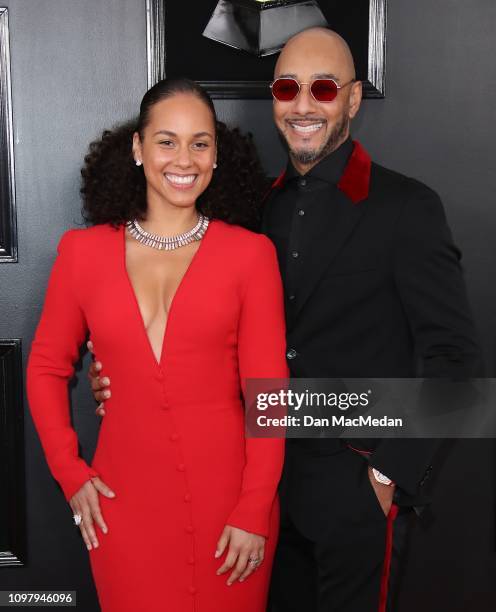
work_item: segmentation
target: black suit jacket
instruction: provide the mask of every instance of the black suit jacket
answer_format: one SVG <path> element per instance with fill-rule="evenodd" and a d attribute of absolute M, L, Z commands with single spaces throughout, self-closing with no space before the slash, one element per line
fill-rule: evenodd
<path fill-rule="evenodd" d="M 471 376 L 476 375 L 479 362 L 479 351 L 460 264 L 461 254 L 454 244 L 441 201 L 435 192 L 420 182 L 374 164 L 359 143 L 355 142 L 353 153 L 334 195 L 338 205 L 331 206 L 325 201 L 313 202 L 311 214 L 305 215 L 305 260 L 301 283 L 294 300 L 286 300 L 288 350 L 294 349 L 296 356 L 288 362 L 293 377 L 393 378 Z M 361 447 L 372 451 L 371 464 L 396 482 L 406 503 L 425 503 L 422 486 L 429 476 L 431 459 L 440 441 L 432 439 L 378 439 L 364 441 Z M 265 201 L 262 231 L 271 237 L 271 203 L 277 190 L 283 187 L 284 178 L 281 174 Z"/>

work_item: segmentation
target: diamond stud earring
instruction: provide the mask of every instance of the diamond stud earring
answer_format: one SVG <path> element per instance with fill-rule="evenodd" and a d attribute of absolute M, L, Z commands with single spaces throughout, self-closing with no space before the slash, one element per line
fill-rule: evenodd
<path fill-rule="evenodd" d="M 213 168 L 216 169 L 217 167 L 217 163 L 214 163 Z"/>
<path fill-rule="evenodd" d="M 143 163 L 139 160 L 135 160 L 136 167 L 137 166 L 141 166 L 142 164 Z"/>

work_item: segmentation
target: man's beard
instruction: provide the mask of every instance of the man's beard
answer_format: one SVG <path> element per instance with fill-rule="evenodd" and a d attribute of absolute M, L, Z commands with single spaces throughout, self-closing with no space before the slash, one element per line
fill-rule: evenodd
<path fill-rule="evenodd" d="M 287 142 L 282 133 L 283 139 L 289 149 L 289 152 L 292 158 L 300 164 L 305 165 L 313 164 L 319 161 L 334 151 L 341 143 L 344 139 L 350 124 L 350 120 L 348 116 L 344 114 L 336 124 L 327 139 L 319 149 L 303 149 L 297 150 L 289 148 Z"/>

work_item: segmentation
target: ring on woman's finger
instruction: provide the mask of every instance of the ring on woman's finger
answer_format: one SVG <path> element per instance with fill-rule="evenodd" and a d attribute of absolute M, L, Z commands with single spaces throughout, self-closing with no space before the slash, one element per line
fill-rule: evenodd
<path fill-rule="evenodd" d="M 83 520 L 81 515 L 79 514 L 74 514 L 73 517 L 73 523 L 77 526 L 79 526 L 82 522 Z"/>
<path fill-rule="evenodd" d="M 255 557 L 250 557 L 248 561 L 252 566 L 256 566 L 260 563 L 260 559 Z"/>

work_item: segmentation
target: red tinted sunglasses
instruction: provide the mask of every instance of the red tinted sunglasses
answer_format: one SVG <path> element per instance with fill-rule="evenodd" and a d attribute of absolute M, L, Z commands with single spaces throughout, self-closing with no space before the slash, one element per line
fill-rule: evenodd
<path fill-rule="evenodd" d="M 278 78 L 271 83 L 270 86 L 273 96 L 276 100 L 285 102 L 294 100 L 300 92 L 302 85 L 310 85 L 310 91 L 313 98 L 319 102 L 332 102 L 336 97 L 340 89 L 341 89 L 356 81 L 353 79 L 342 85 L 338 85 L 333 79 L 327 78 L 316 79 L 308 83 L 301 83 L 293 78 Z"/>

